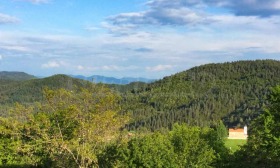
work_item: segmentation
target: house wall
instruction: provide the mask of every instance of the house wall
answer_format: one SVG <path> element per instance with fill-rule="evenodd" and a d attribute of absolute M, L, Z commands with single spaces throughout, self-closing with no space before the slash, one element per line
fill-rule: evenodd
<path fill-rule="evenodd" d="M 229 135 L 228 139 L 247 139 L 247 135 L 244 135 L 244 132 L 229 132 Z"/>

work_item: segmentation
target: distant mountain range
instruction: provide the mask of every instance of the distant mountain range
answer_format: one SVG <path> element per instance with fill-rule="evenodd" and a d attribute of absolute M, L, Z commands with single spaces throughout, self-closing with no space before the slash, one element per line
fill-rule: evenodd
<path fill-rule="evenodd" d="M 74 78 L 81 79 L 89 81 L 96 83 L 112 84 L 116 84 L 125 85 L 134 82 L 141 82 L 150 83 L 155 81 L 155 79 L 139 78 L 128 77 L 120 78 L 108 77 L 97 75 L 90 76 L 88 77 L 80 75 L 69 75 L 69 76 Z"/>
<path fill-rule="evenodd" d="M 139 82 L 150 83 L 155 81 L 155 79 L 139 78 L 127 77 L 121 78 L 109 77 L 97 75 L 90 76 L 88 77 L 81 75 L 67 75 L 73 78 L 86 80 L 92 82 L 96 83 L 113 84 L 125 85 L 134 82 Z M 22 81 L 27 80 L 39 78 L 44 78 L 46 77 L 38 76 L 37 77 L 32 75 L 31 75 L 24 72 L 16 72 L 0 71 L 0 80 L 1 80 Z"/>

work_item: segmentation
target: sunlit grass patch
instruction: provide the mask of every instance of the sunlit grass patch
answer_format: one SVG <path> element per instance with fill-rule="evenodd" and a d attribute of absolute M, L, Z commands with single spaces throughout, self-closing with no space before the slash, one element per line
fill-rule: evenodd
<path fill-rule="evenodd" d="M 227 139 L 225 142 L 225 146 L 229 149 L 230 149 L 231 152 L 235 152 L 236 150 L 240 149 L 241 146 L 247 143 L 247 140 L 243 139 Z"/>

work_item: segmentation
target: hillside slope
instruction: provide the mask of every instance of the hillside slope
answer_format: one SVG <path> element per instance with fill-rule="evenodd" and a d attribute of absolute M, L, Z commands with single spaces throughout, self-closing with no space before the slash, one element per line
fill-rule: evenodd
<path fill-rule="evenodd" d="M 32 75 L 26 74 L 28 73 L 20 72 L 15 72 L 1 71 L 0 74 L 0 82 L 1 80 L 8 81 L 22 81 L 26 80 L 35 79 L 36 77 Z M 1 81 L 0 83 L 1 85 Z"/>
<path fill-rule="evenodd" d="M 0 104 L 12 104 L 16 102 L 25 103 L 31 103 L 42 100 L 43 97 L 42 90 L 44 87 L 48 87 L 54 89 L 61 88 L 72 89 L 75 87 L 86 87 L 90 85 L 91 85 L 91 83 L 87 81 L 72 78 L 65 75 L 55 75 L 53 76 L 41 79 L 34 79 L 22 81 L 18 81 L 10 82 L 9 83 L 0 85 Z M 5 83 L 1 79 L 0 82 Z"/>
<path fill-rule="evenodd" d="M 192 68 L 189 70 L 170 76 L 141 88 L 133 90 L 124 94 L 123 105 L 124 111 L 132 113 L 134 120 L 127 128 L 132 129 L 138 128 L 143 126 L 153 130 L 165 127 L 171 127 L 173 123 L 177 122 L 181 123 L 184 122 L 190 125 L 208 126 L 214 125 L 218 120 L 223 119 L 226 124 L 230 127 L 239 127 L 250 123 L 250 121 L 261 113 L 266 103 L 266 97 L 269 92 L 270 87 L 280 84 L 280 61 L 268 60 L 259 60 L 255 61 L 240 61 L 231 63 L 215 64 L 209 64 Z"/>

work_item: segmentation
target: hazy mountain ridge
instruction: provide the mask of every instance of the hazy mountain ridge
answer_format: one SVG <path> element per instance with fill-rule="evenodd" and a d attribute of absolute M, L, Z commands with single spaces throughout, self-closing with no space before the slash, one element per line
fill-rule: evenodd
<path fill-rule="evenodd" d="M 125 85 L 134 82 L 141 82 L 150 83 L 156 80 L 154 79 L 150 79 L 139 77 L 141 78 L 127 77 L 121 78 L 109 77 L 97 75 L 90 76 L 88 77 L 81 75 L 68 75 L 74 78 L 82 79 L 85 80 L 90 81 L 96 83 L 113 84 Z"/>

